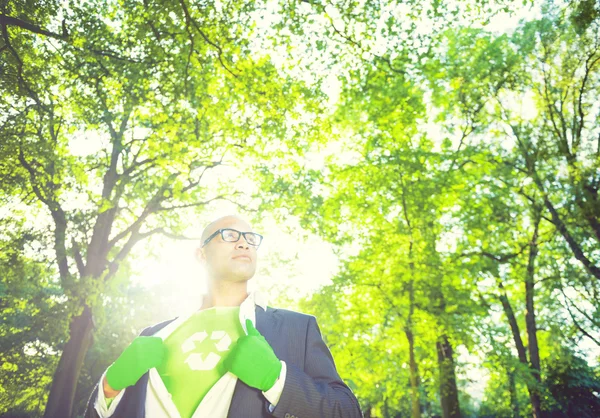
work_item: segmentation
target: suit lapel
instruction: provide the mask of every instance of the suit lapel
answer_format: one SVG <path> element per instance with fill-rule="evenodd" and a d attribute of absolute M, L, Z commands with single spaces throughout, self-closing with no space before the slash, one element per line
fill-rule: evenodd
<path fill-rule="evenodd" d="M 275 344 L 277 340 L 276 336 L 277 332 L 276 316 L 272 314 L 278 310 L 274 309 L 267 311 L 265 311 L 261 308 L 257 306 L 256 309 L 256 329 L 260 332 L 275 351 L 277 353 L 276 349 Z"/>
<path fill-rule="evenodd" d="M 228 418 L 263 416 L 266 412 L 266 401 L 261 391 L 250 387 L 238 379 L 231 402 L 228 414 Z M 279 350 L 275 345 L 276 340 L 275 336 L 277 331 L 276 320 L 273 314 L 276 310 L 270 309 L 266 312 L 258 306 L 255 307 L 256 328 L 261 333 L 277 354 Z"/>

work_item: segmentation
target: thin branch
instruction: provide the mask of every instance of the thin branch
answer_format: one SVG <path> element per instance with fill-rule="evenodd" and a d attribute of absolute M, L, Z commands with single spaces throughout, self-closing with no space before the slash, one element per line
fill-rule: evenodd
<path fill-rule="evenodd" d="M 51 203 L 49 199 L 47 198 L 39 187 L 37 179 L 37 174 L 35 170 L 29 162 L 25 158 L 22 146 L 20 146 L 18 159 L 21 164 L 27 171 L 29 175 L 30 183 L 35 194 L 40 201 L 50 208 Z"/>
<path fill-rule="evenodd" d="M 573 307 L 597 328 L 600 328 L 600 323 L 589 315 L 586 311 L 580 308 L 574 303 L 572 303 Z M 579 292 L 578 291 L 578 296 L 582 297 L 583 300 L 589 303 L 593 306 L 595 306 L 595 304 L 590 302 L 586 297 Z M 561 290 L 566 300 L 570 301 L 565 294 L 562 286 L 561 285 Z"/>
<path fill-rule="evenodd" d="M 486 251 L 481 251 L 463 252 L 457 255 L 460 258 L 464 257 L 468 257 L 476 255 L 488 258 L 502 264 L 506 263 L 515 258 L 523 254 L 523 252 L 529 247 L 529 241 L 521 246 L 519 251 L 512 253 L 508 253 L 497 255 L 491 253 Z"/>
<path fill-rule="evenodd" d="M 176 234 L 172 232 L 167 230 L 163 227 L 159 227 L 139 234 L 144 237 L 144 238 L 155 234 L 160 234 L 172 239 L 177 240 L 200 241 L 201 237 L 200 236 L 196 237 L 190 237 L 179 234 Z"/>
<path fill-rule="evenodd" d="M 374 287 L 378 289 L 381 293 L 386 301 L 389 305 L 391 309 L 393 309 L 398 316 L 398 317 L 403 319 L 404 315 L 400 312 L 397 306 L 391 299 L 389 296 L 388 292 L 384 291 L 382 288 L 381 284 L 375 283 L 370 283 L 360 282 L 356 284 L 360 286 Z"/>
<path fill-rule="evenodd" d="M 241 194 L 241 192 L 236 192 L 228 195 L 219 195 L 213 198 L 203 201 L 193 202 L 185 204 L 179 205 L 170 206 L 166 207 L 160 206 L 155 211 L 168 211 L 188 208 L 195 207 L 204 206 L 216 200 L 221 200 L 226 198 L 226 196 L 237 195 Z"/>
<path fill-rule="evenodd" d="M 121 175 L 121 177 L 127 177 L 136 169 L 144 165 L 149 164 L 154 162 L 159 158 L 157 157 L 151 158 L 147 158 L 138 162 L 137 160 L 136 162 L 137 156 L 138 155 L 134 156 L 134 160 L 130 166 L 125 169 Z"/>
<path fill-rule="evenodd" d="M 405 75 L 407 74 L 407 72 L 396 68 L 392 65 L 391 58 L 382 55 L 378 55 L 368 50 L 358 42 L 350 37 L 350 36 L 344 33 L 336 27 L 333 20 L 329 14 L 325 11 L 325 7 L 322 7 L 322 12 L 329 21 L 331 26 L 336 34 L 337 34 L 343 39 L 358 48 L 362 52 L 361 57 L 362 57 L 364 53 L 370 54 L 378 60 L 386 64 L 391 71 L 398 74 Z"/>
<path fill-rule="evenodd" d="M 258 213 L 258 209 L 252 208 L 250 208 L 238 202 L 239 201 L 232 200 L 228 198 L 222 198 L 222 200 L 228 201 L 233 204 L 237 206 L 240 209 L 245 212 L 252 213 Z"/>
<path fill-rule="evenodd" d="M 131 225 L 120 232 L 108 242 L 109 247 L 111 248 L 122 239 L 140 229 L 140 228 L 143 223 L 153 211 L 152 206 L 154 203 L 154 198 L 152 198 L 147 204 L 143 210 L 142 213 Z"/>
<path fill-rule="evenodd" d="M 124 260 L 134 246 L 140 241 L 152 235 L 160 233 L 170 238 L 180 240 L 194 240 L 199 241 L 200 237 L 188 237 L 170 232 L 161 227 L 146 231 L 140 233 L 141 223 L 132 231 L 129 239 L 119 252 L 109 264 L 108 272 L 104 279 L 106 281 L 113 277 L 117 272 L 121 262 Z"/>
<path fill-rule="evenodd" d="M 81 253 L 80 248 L 78 244 L 74 238 L 72 238 L 72 246 L 74 251 L 74 255 L 76 263 L 80 277 L 84 277 L 85 273 L 85 266 Z"/>
<path fill-rule="evenodd" d="M 561 126 L 562 130 L 562 135 L 559 139 L 558 145 L 560 151 L 564 154 L 568 161 L 573 161 L 575 158 L 574 150 L 570 149 L 569 147 L 567 131 L 567 123 L 564 116 L 564 102 L 561 97 L 560 102 L 560 107 L 557 113 L 560 119 Z"/>
<path fill-rule="evenodd" d="M 579 324 L 570 308 L 569 300 L 564 292 L 564 290 L 561 285 L 560 289 L 562 294 L 565 299 L 565 306 L 574 324 L 579 330 L 582 334 L 589 338 L 595 343 L 599 346 L 600 346 L 600 342 L 591 335 Z"/>
<path fill-rule="evenodd" d="M 584 125 L 584 115 L 582 103 L 582 99 L 584 94 L 586 84 L 588 80 L 591 71 L 595 64 L 600 60 L 600 55 L 594 60 L 590 63 L 590 61 L 597 51 L 595 51 L 587 58 L 586 62 L 585 73 L 579 90 L 578 105 L 579 120 L 578 126 L 577 139 L 577 143 L 579 143 L 581 139 L 581 136 Z"/>
<path fill-rule="evenodd" d="M 121 263 L 130 252 L 134 245 L 141 240 L 147 236 L 139 233 L 139 229 L 141 228 L 141 224 L 131 231 L 131 235 L 126 243 L 119 252 L 108 265 L 108 271 L 105 277 L 104 276 L 104 281 L 107 281 L 111 278 L 116 274 Z"/>
<path fill-rule="evenodd" d="M 503 284 L 500 278 L 496 276 L 496 281 L 501 292 L 495 296 L 500 300 L 503 307 L 504 312 L 507 317 L 513 336 L 514 343 L 517 349 L 519 359 L 521 363 L 528 364 L 527 354 L 520 332 L 519 326 L 517 321 L 511 304 L 508 298 Z"/>
<path fill-rule="evenodd" d="M 150 215 L 160 210 L 160 204 L 165 198 L 165 192 L 170 190 L 172 183 L 179 174 L 180 173 L 173 173 L 169 178 L 157 191 L 147 203 L 139 217 L 128 227 L 119 233 L 113 238 L 108 241 L 109 248 L 112 248 L 118 242 L 129 234 L 134 234 L 138 233 L 141 227 L 149 215 Z"/>
<path fill-rule="evenodd" d="M 1 25 L 2 31 L 2 35 L 4 39 L 5 43 L 5 47 L 9 50 L 17 62 L 17 75 L 19 82 L 28 93 L 30 97 L 34 100 L 40 109 L 46 110 L 47 108 L 41 101 L 39 97 L 35 91 L 28 84 L 23 76 L 23 62 L 18 54 L 11 44 L 9 35 L 5 23 Z"/>
<path fill-rule="evenodd" d="M 230 73 L 233 77 L 238 78 L 238 75 L 233 72 L 223 61 L 223 51 L 221 47 L 217 44 L 209 39 L 207 35 L 203 32 L 197 22 L 193 19 L 192 19 L 187 6 L 184 0 L 180 0 L 180 3 L 185 16 L 186 21 L 186 25 L 193 24 L 193 25 L 204 40 L 207 43 L 217 50 L 218 59 L 221 64 L 226 71 Z"/>
<path fill-rule="evenodd" d="M 600 268 L 593 263 L 584 253 L 583 250 L 575 240 L 567 228 L 554 206 L 550 201 L 544 189 L 541 181 L 538 177 L 536 173 L 534 173 L 534 181 L 538 187 L 543 196 L 544 204 L 551 214 L 552 222 L 568 244 L 576 259 L 580 261 L 588 272 L 593 275 L 596 279 L 600 280 Z"/>
<path fill-rule="evenodd" d="M 55 225 L 54 232 L 54 247 L 60 276 L 62 283 L 65 288 L 71 283 L 66 282 L 70 277 L 66 247 L 65 243 L 67 226 L 66 215 L 59 203 L 40 189 L 36 171 L 30 163 L 26 160 L 22 146 L 20 146 L 18 159 L 21 164 L 29 173 L 30 183 L 35 194 L 41 202 L 45 204 L 49 210 L 53 219 Z"/>
<path fill-rule="evenodd" d="M 59 40 L 66 43 L 73 48 L 78 51 L 86 50 L 94 54 L 122 61 L 125 61 L 138 64 L 141 63 L 152 64 L 158 62 L 154 60 L 148 61 L 137 60 L 129 57 L 123 57 L 112 51 L 102 50 L 91 48 L 79 48 L 73 45 L 73 40 L 67 31 L 63 20 L 63 33 L 59 34 L 42 28 L 38 26 L 14 17 L 0 14 L 0 25 L 4 28 L 9 26 L 18 27 L 27 31 Z"/>

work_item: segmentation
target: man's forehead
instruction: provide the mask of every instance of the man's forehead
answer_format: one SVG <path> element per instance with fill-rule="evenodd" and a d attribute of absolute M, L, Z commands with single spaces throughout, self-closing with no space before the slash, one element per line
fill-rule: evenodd
<path fill-rule="evenodd" d="M 205 229 L 202 235 L 202 240 L 206 239 L 206 238 L 217 230 L 222 228 L 231 227 L 235 225 L 239 226 L 243 232 L 252 231 L 251 225 L 246 221 L 240 217 L 236 215 L 228 215 L 217 219 L 211 222 Z"/>

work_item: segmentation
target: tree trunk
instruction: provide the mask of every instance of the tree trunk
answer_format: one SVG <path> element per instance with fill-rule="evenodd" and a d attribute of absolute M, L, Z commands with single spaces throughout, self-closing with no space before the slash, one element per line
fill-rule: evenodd
<path fill-rule="evenodd" d="M 410 376 L 411 398 L 411 418 L 420 418 L 421 416 L 419 393 L 419 379 L 418 368 L 415 357 L 414 346 L 414 336 L 412 332 L 412 328 L 406 327 L 405 332 L 409 345 L 409 362 Z"/>
<path fill-rule="evenodd" d="M 455 365 L 453 357 L 453 352 L 452 345 L 445 334 L 439 337 L 436 343 L 438 358 L 440 385 L 440 400 L 443 418 L 461 418 L 460 407 L 459 403 L 455 372 Z"/>
<path fill-rule="evenodd" d="M 513 339 L 517 350 L 518 357 L 520 362 L 524 364 L 528 364 L 525 346 L 522 340 L 520 333 L 519 327 L 511 305 L 506 295 L 502 281 L 499 279 L 497 279 L 498 285 L 501 291 L 498 297 L 503 307 L 504 312 L 507 318 L 513 335 Z"/>
<path fill-rule="evenodd" d="M 534 232 L 530 244 L 530 249 L 525 282 L 526 294 L 526 315 L 525 315 L 528 338 L 528 344 L 529 358 L 534 379 L 537 384 L 533 387 L 530 395 L 534 414 L 534 418 L 541 418 L 541 414 L 540 385 L 541 385 L 539 349 L 537 337 L 537 330 L 534 305 L 534 290 L 535 262 L 538 252 L 538 234 L 540 219 L 540 211 L 534 208 Z"/>
<path fill-rule="evenodd" d="M 93 324 L 91 310 L 86 305 L 81 314 L 73 319 L 70 326 L 70 337 L 63 351 L 57 368 L 55 372 L 44 416 L 44 418 L 67 418 L 71 417 L 78 378 L 84 361 L 85 356 L 92 343 L 92 338 Z"/>
<path fill-rule="evenodd" d="M 417 362 L 416 361 L 412 318 L 414 310 L 414 287 L 413 278 L 411 277 L 409 285 L 409 312 L 405 329 L 405 333 L 409 344 L 409 362 L 410 376 L 411 398 L 411 418 L 420 418 L 421 416 L 419 389 L 420 382 Z"/>
<path fill-rule="evenodd" d="M 512 414 L 512 418 L 520 418 L 520 412 L 516 388 L 515 375 L 513 370 L 509 370 L 508 373 L 509 388 L 510 396 L 510 401 Z"/>
<path fill-rule="evenodd" d="M 413 317 L 415 305 L 415 295 L 414 286 L 415 276 L 414 271 L 412 227 L 408 213 L 408 207 L 406 199 L 406 189 L 401 175 L 400 179 L 402 186 L 402 202 L 404 215 L 410 238 L 408 253 L 409 266 L 410 274 L 408 286 L 409 304 L 409 310 L 404 330 L 409 344 L 409 362 L 410 376 L 411 398 L 411 418 L 421 418 L 421 409 L 419 392 L 420 378 L 419 380 L 418 366 L 416 361 L 413 329 Z"/>
<path fill-rule="evenodd" d="M 537 386 L 533 388 L 530 384 L 529 391 L 530 397 L 530 401 L 532 405 L 532 408 L 533 418 L 540 418 L 542 417 L 541 412 L 541 403 L 540 399 L 539 392 L 537 389 Z"/>
<path fill-rule="evenodd" d="M 499 297 L 500 300 L 503 306 L 504 311 L 509 321 L 518 355 L 520 362 L 528 366 L 529 367 L 526 350 L 521 338 L 518 324 L 515 317 L 514 312 L 506 295 L 504 292 L 504 288 L 501 281 L 498 282 L 502 292 Z M 541 418 L 541 410 L 540 401 L 537 389 L 538 385 L 537 384 L 533 385 L 529 382 L 527 386 L 530 395 L 530 399 L 532 406 L 533 414 L 533 418 Z"/>

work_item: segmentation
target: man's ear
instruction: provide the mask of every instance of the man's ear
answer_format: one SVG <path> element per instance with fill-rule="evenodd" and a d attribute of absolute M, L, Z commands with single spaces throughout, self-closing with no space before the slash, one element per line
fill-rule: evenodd
<path fill-rule="evenodd" d="M 205 253 L 204 252 L 203 248 L 199 247 L 195 249 L 195 255 L 198 262 L 203 263 L 206 261 Z"/>

